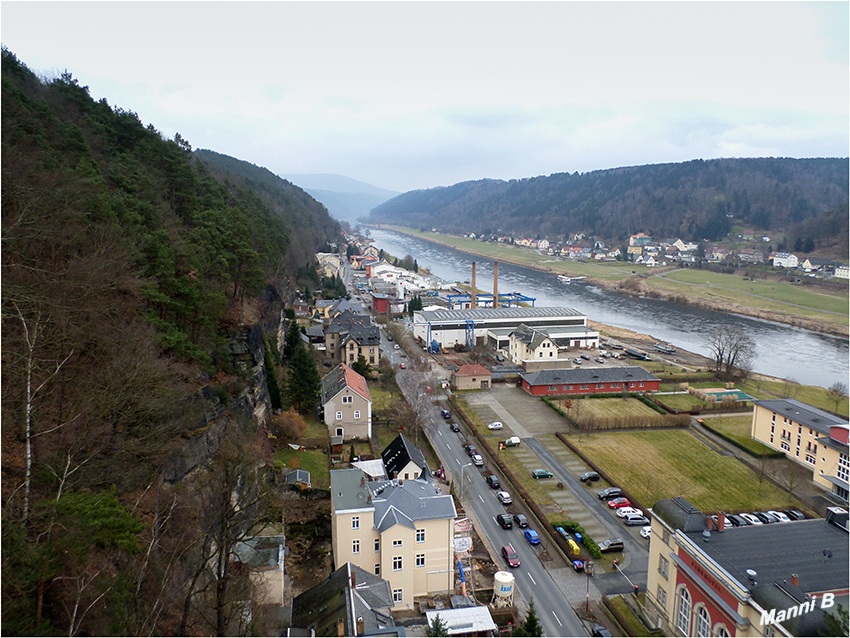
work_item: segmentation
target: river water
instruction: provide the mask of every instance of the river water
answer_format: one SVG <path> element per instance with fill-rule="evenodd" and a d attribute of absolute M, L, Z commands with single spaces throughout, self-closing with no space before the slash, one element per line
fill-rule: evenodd
<path fill-rule="evenodd" d="M 516 291 L 536 299 L 535 306 L 557 306 L 574 308 L 583 313 L 591 320 L 651 335 L 658 340 L 704 356 L 710 355 L 703 336 L 710 328 L 720 324 L 740 324 L 756 342 L 757 350 L 753 368 L 755 372 L 793 380 L 804 384 L 828 387 L 836 381 L 847 383 L 850 370 L 848 363 L 848 340 L 776 323 L 701 309 L 656 299 L 640 298 L 609 291 L 584 283 L 563 284 L 556 275 L 499 262 L 499 292 L 504 293 Z M 391 231 L 369 228 L 376 247 L 400 258 L 411 254 L 419 264 L 443 279 L 454 281 L 471 280 L 471 261 L 477 262 L 477 285 L 479 289 L 492 293 L 493 261 L 430 242 Z"/>

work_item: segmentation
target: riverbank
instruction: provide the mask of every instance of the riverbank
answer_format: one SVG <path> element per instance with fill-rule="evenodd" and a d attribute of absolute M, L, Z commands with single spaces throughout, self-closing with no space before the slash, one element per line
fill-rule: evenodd
<path fill-rule="evenodd" d="M 653 271 L 639 267 L 631 269 L 632 265 L 625 262 L 618 262 L 622 267 L 608 270 L 609 276 L 601 276 L 587 271 L 592 267 L 598 271 L 599 267 L 595 264 L 555 261 L 541 255 L 536 255 L 540 260 L 534 259 L 535 254 L 524 250 L 521 259 L 511 255 L 510 251 L 519 249 L 498 245 L 482 244 L 480 249 L 470 241 L 448 236 L 444 239 L 431 233 L 421 233 L 403 227 L 375 224 L 375 228 L 382 228 L 489 259 L 552 274 L 582 275 L 586 277 L 586 283 L 611 291 L 639 297 L 650 297 L 710 310 L 740 315 L 779 323 L 820 333 L 850 338 L 850 324 L 833 322 L 778 310 L 759 307 L 757 299 L 749 305 L 725 296 L 721 290 L 709 288 L 699 294 L 678 291 L 674 292 L 651 287 L 648 283 L 653 274 L 660 274 L 670 269 Z M 568 268 L 572 265 L 582 267 L 577 270 Z"/>

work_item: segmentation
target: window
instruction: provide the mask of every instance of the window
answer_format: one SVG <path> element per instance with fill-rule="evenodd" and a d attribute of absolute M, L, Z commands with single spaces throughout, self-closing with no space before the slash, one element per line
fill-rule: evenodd
<path fill-rule="evenodd" d="M 425 530 L 423 529 L 417 529 L 416 532 L 416 542 L 419 543 L 424 543 L 425 541 Z"/>
<path fill-rule="evenodd" d="M 706 608 L 704 606 L 700 606 L 697 614 L 696 623 L 696 636 L 701 637 L 706 637 L 710 636 L 710 626 L 711 628 L 710 618 Z"/>
<path fill-rule="evenodd" d="M 666 530 L 665 529 L 662 536 L 663 542 L 668 545 L 669 545 L 670 541 L 670 532 Z"/>
<path fill-rule="evenodd" d="M 374 354 L 375 350 L 375 348 L 374 347 L 370 347 L 369 350 L 370 354 Z"/>
<path fill-rule="evenodd" d="M 359 516 L 353 516 L 351 520 L 352 527 L 352 530 L 359 530 Z"/>
<path fill-rule="evenodd" d="M 374 551 L 376 552 L 380 552 L 380 540 L 381 539 L 377 538 L 375 539 L 374 540 Z"/>
<path fill-rule="evenodd" d="M 402 602 L 403 598 L 402 589 L 397 589 L 393 590 L 393 601 L 394 603 L 398 603 Z"/>
<path fill-rule="evenodd" d="M 336 436 L 340 436 L 340 437 L 344 435 L 344 428 L 339 427 L 337 428 L 336 429 Z"/>
<path fill-rule="evenodd" d="M 396 539 L 397 540 L 393 540 L 392 546 L 395 547 L 401 547 L 402 545 L 402 540 Z"/>
<path fill-rule="evenodd" d="M 361 411 L 357 410 L 355 410 L 354 413 L 354 419 L 360 419 L 361 415 Z"/>
<path fill-rule="evenodd" d="M 839 457 L 839 460 L 837 472 L 837 477 L 842 480 L 847 481 L 850 476 L 850 462 L 848 462 L 848 455 L 841 453 Z"/>
<path fill-rule="evenodd" d="M 691 600 L 687 589 L 683 587 L 680 592 L 678 598 L 678 607 L 676 617 L 676 626 L 682 634 L 686 636 L 690 635 Z"/>
<path fill-rule="evenodd" d="M 725 626 L 721 626 L 717 628 L 716 632 L 716 636 L 720 637 L 721 638 L 727 638 L 731 637 Z"/>
<path fill-rule="evenodd" d="M 369 359 L 369 363 L 372 364 L 376 363 L 375 362 L 375 358 L 374 355 L 370 355 Z"/>
<path fill-rule="evenodd" d="M 790 446 L 787 442 L 783 441 L 781 444 L 781 449 L 787 452 L 790 452 Z"/>
<path fill-rule="evenodd" d="M 360 552 L 360 541 L 358 540 L 353 540 L 352 545 L 352 550 L 353 554 L 359 554 Z"/>
<path fill-rule="evenodd" d="M 668 573 L 669 560 L 663 556 L 659 556 L 659 565 L 658 569 L 659 573 L 661 573 L 663 577 L 667 579 Z"/>
<path fill-rule="evenodd" d="M 336 420 L 340 421 L 341 419 L 342 421 L 342 413 L 341 411 L 337 411 L 336 414 Z"/>
<path fill-rule="evenodd" d="M 807 453 L 805 457 L 806 462 L 810 464 L 814 465 L 816 461 L 816 457 L 809 453 Z"/>
<path fill-rule="evenodd" d="M 342 399 L 342 403 L 345 404 L 349 404 L 353 403 L 353 396 L 343 396 Z"/>
<path fill-rule="evenodd" d="M 395 556 L 397 557 L 393 557 L 392 561 L 393 571 L 401 571 L 402 569 L 402 557 L 400 556 Z"/>
<path fill-rule="evenodd" d="M 374 567 L 374 572 L 376 576 L 380 576 L 380 565 L 378 562 Z"/>
<path fill-rule="evenodd" d="M 416 554 L 415 559 L 415 563 L 416 567 L 424 567 L 425 565 L 425 555 L 424 553 L 422 554 Z"/>
<path fill-rule="evenodd" d="M 657 598 L 658 602 L 661 607 L 666 609 L 666 590 L 659 584 L 658 589 Z"/>

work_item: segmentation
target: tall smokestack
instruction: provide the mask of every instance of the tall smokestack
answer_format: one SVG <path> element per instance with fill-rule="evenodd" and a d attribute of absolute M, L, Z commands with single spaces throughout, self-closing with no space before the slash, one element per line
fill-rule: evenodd
<path fill-rule="evenodd" d="M 498 262 L 494 262 L 494 272 L 493 295 L 493 308 L 499 308 L 498 291 Z"/>
<path fill-rule="evenodd" d="M 472 261 L 472 266 L 471 292 L 471 301 L 470 308 L 475 310 L 477 306 L 476 291 L 476 262 Z"/>

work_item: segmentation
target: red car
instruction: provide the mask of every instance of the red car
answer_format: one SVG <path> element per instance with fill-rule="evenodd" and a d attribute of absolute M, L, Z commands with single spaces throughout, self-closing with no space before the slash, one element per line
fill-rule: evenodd
<path fill-rule="evenodd" d="M 511 544 L 503 546 L 501 550 L 503 556 L 508 564 L 511 568 L 515 568 L 520 566 L 520 561 Z"/>
<path fill-rule="evenodd" d="M 617 508 L 626 507 L 630 507 L 631 505 L 630 501 L 624 497 L 619 497 L 608 501 L 608 506 L 613 509 Z"/>
<path fill-rule="evenodd" d="M 406 365 L 405 363 L 401 363 L 400 365 L 400 369 L 404 370 L 405 368 L 406 370 Z"/>

